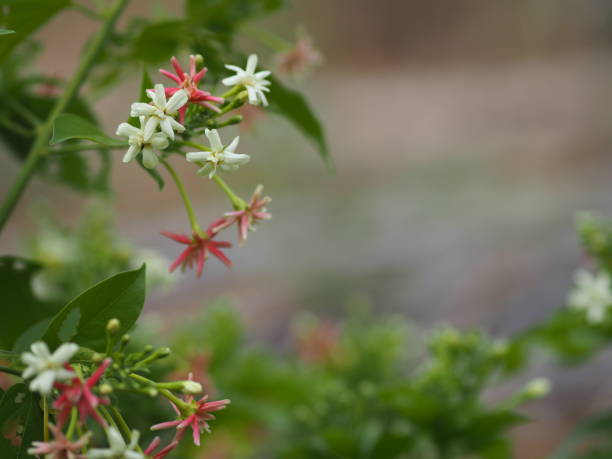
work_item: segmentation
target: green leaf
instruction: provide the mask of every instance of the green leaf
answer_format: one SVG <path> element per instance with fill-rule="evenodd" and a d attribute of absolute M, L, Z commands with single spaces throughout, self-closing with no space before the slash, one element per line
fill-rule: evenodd
<path fill-rule="evenodd" d="M 269 77 L 271 82 L 269 100 L 270 104 L 269 109 L 283 116 L 305 135 L 310 140 L 315 144 L 321 156 L 326 162 L 329 167 L 333 169 L 333 162 L 327 146 L 324 129 L 312 110 L 306 100 L 301 94 L 294 90 L 286 87 L 277 79 L 272 76 Z"/>
<path fill-rule="evenodd" d="M 71 114 L 65 113 L 60 115 L 54 120 L 53 127 L 53 134 L 49 144 L 53 145 L 74 139 L 82 139 L 89 140 L 101 145 L 113 147 L 127 147 L 127 142 L 110 137 L 89 121 L 79 116 Z"/>
<path fill-rule="evenodd" d="M 39 397 L 31 392 L 28 392 L 25 402 L 25 409 L 22 418 L 23 431 L 17 459 L 22 459 L 31 458 L 27 451 L 31 446 L 33 441 L 42 441 L 43 433 L 43 414 L 40 408 L 40 401 Z"/>
<path fill-rule="evenodd" d="M 5 256 L 0 258 L 0 309 L 2 316 L 0 323 L 0 349 L 11 349 L 22 334 L 28 330 L 32 324 L 54 314 L 57 310 L 57 306 L 37 299 L 33 293 L 31 285 L 33 277 L 40 268 L 37 264 L 17 257 Z M 31 343 L 25 343 L 26 347 Z"/>
<path fill-rule="evenodd" d="M 14 34 L 15 32 L 16 31 L 12 30 L 0 28 L 0 35 L 5 35 Z"/>
<path fill-rule="evenodd" d="M 70 0 L 0 0 L 0 10 L 6 14 L 0 17 L 3 27 L 3 35 L 14 30 L 16 32 L 0 40 L 0 62 L 4 60 L 17 45 L 25 39 L 33 32 L 49 20 L 62 9 L 70 6 Z"/>
<path fill-rule="evenodd" d="M 14 447 L 8 442 L 0 442 L 0 454 L 4 457 L 26 458 L 31 456 L 27 455 L 27 450 L 31 445 L 32 441 L 38 440 L 42 440 L 43 424 L 42 413 L 39 407 L 39 397 L 29 391 L 24 383 L 14 384 L 10 389 L 8 389 L 0 401 L 0 432 L 8 421 L 14 421 L 23 427 L 21 438 L 21 443 L 19 447 Z M 0 439 L 4 440 L 3 434 Z"/>
<path fill-rule="evenodd" d="M 143 265 L 140 269 L 121 273 L 104 280 L 75 298 L 62 309 L 54 318 L 47 328 L 43 338 L 53 349 L 63 342 L 70 341 L 97 351 L 103 351 L 105 346 L 105 333 L 107 321 L 116 317 L 121 323 L 121 333 L 125 333 L 134 325 L 140 314 L 145 301 L 145 266 Z"/>
<path fill-rule="evenodd" d="M 175 54 L 181 43 L 189 35 L 187 25 L 183 20 L 167 20 L 147 25 L 135 39 L 132 48 L 132 55 L 134 59 L 143 61 L 154 64 L 167 60 L 169 56 Z"/>

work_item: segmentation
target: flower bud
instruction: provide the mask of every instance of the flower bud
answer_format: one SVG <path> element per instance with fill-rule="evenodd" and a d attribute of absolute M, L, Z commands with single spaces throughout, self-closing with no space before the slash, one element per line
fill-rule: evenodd
<path fill-rule="evenodd" d="M 149 353 L 153 350 L 153 346 L 149 344 L 144 347 L 144 352 Z"/>
<path fill-rule="evenodd" d="M 99 391 L 101 395 L 108 395 L 112 393 L 113 392 L 113 388 L 110 384 L 106 383 L 99 385 Z"/>
<path fill-rule="evenodd" d="M 196 395 L 201 393 L 202 391 L 202 387 L 200 383 L 194 381 L 188 380 L 182 382 L 182 386 L 181 391 L 185 394 L 192 395 Z"/>
<path fill-rule="evenodd" d="M 125 334 L 121 337 L 120 341 L 121 345 L 125 345 L 129 342 L 131 338 L 129 334 Z"/>
<path fill-rule="evenodd" d="M 523 393 L 526 398 L 531 399 L 541 398 L 545 396 L 549 393 L 551 389 L 551 385 L 548 379 L 544 378 L 536 378 L 529 382 L 523 389 Z"/>
<path fill-rule="evenodd" d="M 195 60 L 196 68 L 201 68 L 204 64 L 204 59 L 202 55 L 200 54 L 196 54 L 195 56 Z"/>
<path fill-rule="evenodd" d="M 115 318 L 109 320 L 106 327 L 106 331 L 111 335 L 114 335 L 120 330 L 121 324 L 119 320 Z"/>
<path fill-rule="evenodd" d="M 97 353 L 92 354 L 91 359 L 93 363 L 97 364 L 101 363 L 104 359 L 105 358 L 105 354 Z"/>

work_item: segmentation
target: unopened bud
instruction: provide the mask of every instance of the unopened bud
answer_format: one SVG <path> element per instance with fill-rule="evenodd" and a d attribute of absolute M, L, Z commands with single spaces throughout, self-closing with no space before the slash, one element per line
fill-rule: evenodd
<path fill-rule="evenodd" d="M 196 68 L 201 68 L 204 64 L 204 59 L 202 55 L 200 54 L 196 54 L 195 56 L 195 60 Z"/>
<path fill-rule="evenodd" d="M 153 346 L 149 344 L 144 347 L 144 352 L 149 353 L 153 350 Z"/>
<path fill-rule="evenodd" d="M 171 354 L 171 350 L 169 347 L 165 347 L 163 348 L 159 348 L 156 352 L 157 356 L 161 357 L 159 358 L 165 357 Z"/>
<path fill-rule="evenodd" d="M 181 391 L 185 394 L 192 395 L 196 395 L 201 393 L 202 391 L 202 387 L 200 383 L 193 381 L 189 380 L 187 381 L 183 381 Z"/>
<path fill-rule="evenodd" d="M 129 334 L 125 334 L 121 337 L 120 342 L 122 345 L 126 345 L 130 340 L 131 338 Z"/>
<path fill-rule="evenodd" d="M 102 362 L 106 356 L 103 354 L 95 352 L 91 357 L 92 362 L 96 364 L 98 364 Z"/>
<path fill-rule="evenodd" d="M 551 385 L 548 379 L 544 378 L 536 378 L 531 381 L 524 387 L 523 392 L 524 396 L 531 399 L 540 398 L 545 396 L 549 393 L 551 389 Z"/>
<path fill-rule="evenodd" d="M 113 392 L 113 388 L 110 384 L 104 383 L 99 386 L 99 391 L 101 395 L 108 395 L 112 393 Z"/>
<path fill-rule="evenodd" d="M 108 320 L 108 322 L 106 328 L 107 332 L 111 335 L 114 335 L 120 330 L 121 324 L 119 320 L 115 318 Z"/>
<path fill-rule="evenodd" d="M 156 389 L 152 387 L 145 389 L 146 393 L 152 398 L 156 398 L 159 393 L 160 392 Z"/>

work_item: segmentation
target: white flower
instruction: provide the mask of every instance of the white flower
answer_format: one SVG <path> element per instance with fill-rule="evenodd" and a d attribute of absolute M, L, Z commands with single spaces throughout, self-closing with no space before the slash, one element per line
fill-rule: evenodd
<path fill-rule="evenodd" d="M 208 175 L 210 179 L 214 176 L 218 168 L 222 171 L 230 171 L 237 170 L 239 166 L 248 162 L 251 156 L 244 154 L 236 154 L 235 150 L 239 142 L 239 137 L 235 137 L 233 141 L 228 146 L 224 147 L 221 141 L 217 129 L 210 130 L 206 129 L 205 134 L 209 140 L 211 147 L 211 151 L 204 151 L 187 153 L 186 158 L 189 162 L 198 163 L 205 163 L 202 168 L 198 170 L 198 174 L 203 175 Z"/>
<path fill-rule="evenodd" d="M 144 131 L 146 123 L 146 118 L 140 115 L 140 129 L 125 122 L 119 125 L 116 132 L 118 136 L 128 137 L 128 142 L 130 146 L 123 158 L 123 162 L 127 163 L 131 161 L 142 151 L 143 165 L 148 168 L 152 168 L 157 167 L 159 160 L 153 149 L 162 150 L 168 147 L 169 142 L 165 133 L 159 132 L 152 134 L 149 139 L 145 141 L 145 135 Z"/>
<path fill-rule="evenodd" d="M 258 105 L 261 101 L 261 104 L 267 107 L 268 103 L 265 92 L 269 92 L 268 86 L 272 83 L 264 78 L 270 75 L 271 71 L 263 71 L 255 72 L 258 60 L 257 55 L 253 54 L 248 57 L 246 68 L 244 70 L 239 67 L 232 65 L 227 65 L 224 67 L 237 73 L 236 75 L 223 79 L 222 83 L 227 86 L 233 86 L 240 85 L 244 86 L 247 91 L 249 102 L 254 105 Z"/>
<path fill-rule="evenodd" d="M 145 457 L 142 453 L 135 451 L 140 435 L 136 430 L 132 431 L 130 443 L 127 446 L 119 431 L 114 427 L 110 426 L 106 431 L 107 436 L 110 448 L 106 449 L 92 449 L 88 452 L 87 457 L 89 459 L 101 459 L 105 458 L 110 459 L 144 459 Z"/>
<path fill-rule="evenodd" d="M 585 311 L 587 319 L 590 323 L 602 323 L 609 308 L 612 304 L 612 293 L 609 276 L 603 272 L 594 275 L 583 269 L 579 269 L 575 275 L 575 286 L 568 296 L 568 302 L 569 306 L 576 309 Z"/>
<path fill-rule="evenodd" d="M 163 84 L 156 84 L 154 90 L 147 91 L 147 95 L 152 99 L 151 103 L 136 102 L 131 105 L 131 116 L 143 116 L 147 117 L 143 131 L 143 137 L 146 142 L 150 139 L 159 125 L 162 132 L 166 134 L 171 140 L 175 140 L 174 131 L 182 132 L 186 129 L 179 123 L 174 118 L 178 110 L 188 102 L 188 95 L 186 91 L 182 90 L 176 91 L 169 100 L 166 99 L 165 90 Z"/>
<path fill-rule="evenodd" d="M 26 352 L 22 354 L 22 360 L 27 366 L 22 375 L 25 380 L 34 376 L 29 386 L 31 391 L 37 391 L 44 395 L 48 395 L 51 391 L 55 381 L 63 381 L 75 377 L 74 373 L 64 368 L 64 364 L 66 364 L 78 350 L 79 346 L 73 343 L 63 343 L 52 355 L 50 352 L 46 343 L 41 341 L 31 344 L 31 352 Z"/>

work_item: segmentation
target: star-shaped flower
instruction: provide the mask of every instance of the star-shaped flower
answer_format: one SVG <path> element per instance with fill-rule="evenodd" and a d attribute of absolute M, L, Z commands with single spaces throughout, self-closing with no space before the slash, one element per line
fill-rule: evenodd
<path fill-rule="evenodd" d="M 146 121 L 143 130 L 143 140 L 148 141 L 150 140 L 158 126 L 172 141 L 175 138 L 174 131 L 181 132 L 185 130 L 184 126 L 177 122 L 174 117 L 179 109 L 187 103 L 188 99 L 187 91 L 182 90 L 178 90 L 167 101 L 164 86 L 161 84 L 156 84 L 154 90 L 148 90 L 147 94 L 151 99 L 151 103 L 136 102 L 131 105 L 131 116 L 146 116 Z"/>
<path fill-rule="evenodd" d="M 131 432 L 131 438 L 129 444 L 126 443 L 121 434 L 115 427 L 112 426 L 105 430 L 110 448 L 104 449 L 92 449 L 88 452 L 87 457 L 89 459 L 145 459 L 144 455 L 136 450 L 140 434 L 136 429 Z"/>
<path fill-rule="evenodd" d="M 209 230 L 204 237 L 194 233 L 191 238 L 183 234 L 177 234 L 163 231 L 161 234 L 173 240 L 182 244 L 187 245 L 187 247 L 171 265 L 168 271 L 173 272 L 177 267 L 181 266 L 184 271 L 187 267 L 191 269 L 195 264 L 198 279 L 201 276 L 206 259 L 212 254 L 228 267 L 232 267 L 232 262 L 227 257 L 219 248 L 230 248 L 232 244 L 226 241 L 217 241 L 212 238 L 216 235 Z"/>
<path fill-rule="evenodd" d="M 50 429 L 54 437 L 54 441 L 44 442 L 36 441 L 32 442 L 32 447 L 27 450 L 27 454 L 34 456 L 43 456 L 47 459 L 85 459 L 84 455 L 80 454 L 83 449 L 87 444 L 92 434 L 90 431 L 74 442 L 68 440 L 59 427 L 49 423 Z"/>
<path fill-rule="evenodd" d="M 271 218 L 271 214 L 267 212 L 265 206 L 272 200 L 268 197 L 261 197 L 263 190 L 263 185 L 258 185 L 255 190 L 246 208 L 230 212 L 225 213 L 225 218 L 217 222 L 213 227 L 213 232 L 217 232 L 236 223 L 238 230 L 238 239 L 240 244 L 245 244 L 249 230 L 255 231 L 255 224 L 262 220 L 267 220 Z"/>
<path fill-rule="evenodd" d="M 102 376 L 108 367 L 112 362 L 111 358 L 106 358 L 102 363 L 86 381 L 83 381 L 77 377 L 73 379 L 70 385 L 58 383 L 54 385 L 62 392 L 53 404 L 54 408 L 58 410 L 57 419 L 58 425 L 63 426 L 66 421 L 70 416 L 73 407 L 77 407 L 80 417 L 80 421 L 83 425 L 89 415 L 106 428 L 106 422 L 102 418 L 96 409 L 100 404 L 109 405 L 109 400 L 105 398 L 94 395 L 92 389 Z"/>
<path fill-rule="evenodd" d="M 228 399 L 208 402 L 208 394 L 195 402 L 193 395 L 189 395 L 184 397 L 184 401 L 188 406 L 187 413 L 182 413 L 176 405 L 170 402 L 179 419 L 162 423 L 151 426 L 151 430 L 159 430 L 169 428 L 176 427 L 177 431 L 175 438 L 176 442 L 180 441 L 186 432 L 186 428 L 191 427 L 193 438 L 195 445 L 199 446 L 201 434 L 205 432 L 210 432 L 210 428 L 208 421 L 215 419 L 215 416 L 210 413 L 224 409 L 227 405 L 232 402 Z M 191 373 L 188 379 L 192 379 Z"/>
<path fill-rule="evenodd" d="M 67 363 L 79 349 L 78 345 L 71 343 L 63 343 L 52 355 L 50 352 L 46 343 L 39 341 L 31 345 L 31 352 L 22 353 L 22 360 L 27 366 L 22 375 L 25 380 L 35 376 L 30 383 L 29 387 L 31 391 L 37 391 L 44 395 L 48 395 L 51 391 L 55 382 L 70 379 L 76 375 L 72 372 L 64 367 Z"/>
<path fill-rule="evenodd" d="M 258 60 L 257 55 L 253 54 L 248 57 L 246 68 L 244 70 L 237 66 L 233 65 L 227 65 L 224 67 L 237 73 L 236 75 L 223 79 L 222 83 L 227 86 L 235 86 L 239 85 L 244 86 L 247 92 L 249 101 L 252 105 L 257 105 L 261 104 L 267 107 L 268 103 L 265 92 L 269 92 L 270 81 L 265 78 L 270 75 L 271 71 L 263 71 L 255 72 Z"/>
<path fill-rule="evenodd" d="M 568 303 L 570 307 L 585 311 L 587 320 L 591 323 L 600 323 L 604 321 L 607 311 L 612 305 L 612 292 L 610 278 L 606 273 L 602 272 L 594 275 L 583 269 L 576 271 L 575 278 L 575 286 L 568 296 Z"/>
<path fill-rule="evenodd" d="M 188 102 L 203 106 L 215 111 L 220 109 L 211 103 L 221 103 L 225 100 L 221 97 L 217 97 L 206 91 L 199 89 L 198 85 L 200 81 L 206 74 L 208 68 L 203 68 L 196 73 L 196 56 L 190 55 L 190 67 L 189 74 L 185 73 L 175 57 L 171 57 L 171 62 L 176 74 L 174 74 L 164 69 L 159 69 L 160 73 L 176 82 L 179 87 L 165 88 L 166 97 L 170 97 L 180 90 L 186 91 L 188 98 Z M 187 105 L 185 105 L 179 109 L 180 123 L 184 122 Z"/>
<path fill-rule="evenodd" d="M 198 175 L 208 175 L 209 179 L 214 176 L 218 169 L 225 172 L 237 170 L 239 166 L 247 163 L 250 159 L 250 155 L 234 153 L 239 143 L 239 137 L 235 137 L 228 146 L 224 146 L 216 129 L 205 129 L 205 135 L 209 140 L 211 147 L 211 151 L 188 152 L 186 156 L 187 161 L 204 165 L 198 171 Z"/>
<path fill-rule="evenodd" d="M 153 168 L 157 166 L 159 160 L 154 150 L 163 150 L 168 147 L 169 142 L 165 133 L 159 132 L 152 134 L 148 140 L 145 140 L 145 131 L 146 119 L 143 115 L 139 117 L 140 125 L 140 129 L 128 123 L 122 123 L 117 127 L 116 135 L 123 136 L 128 138 L 129 148 L 123 158 L 123 162 L 127 163 L 133 160 L 138 154 L 142 152 L 143 165 L 148 168 Z"/>

